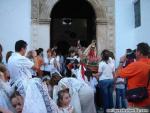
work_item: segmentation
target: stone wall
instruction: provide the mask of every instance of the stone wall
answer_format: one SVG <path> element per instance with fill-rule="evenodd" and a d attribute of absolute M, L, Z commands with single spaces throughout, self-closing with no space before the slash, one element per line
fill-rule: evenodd
<path fill-rule="evenodd" d="M 87 0 L 90 2 L 94 9 L 96 14 L 96 31 L 97 43 L 98 51 L 101 52 L 101 50 L 106 49 L 108 49 L 114 52 L 115 52 L 115 16 L 114 12 L 115 6 L 115 0 Z M 58 1 L 59 0 L 32 0 L 32 9 L 31 14 L 32 24 L 31 37 L 32 42 L 31 44 L 33 49 L 40 47 L 47 49 L 50 45 L 50 41 L 49 43 L 50 37 L 50 14 L 54 6 Z M 46 43 L 41 43 L 42 39 L 43 37 L 45 42 Z M 46 29 L 46 31 L 43 30 Z M 41 32 L 43 32 L 45 33 L 41 33 Z M 42 34 L 44 35 L 42 36 L 41 34 Z M 43 27 L 44 26 L 46 27 Z"/>

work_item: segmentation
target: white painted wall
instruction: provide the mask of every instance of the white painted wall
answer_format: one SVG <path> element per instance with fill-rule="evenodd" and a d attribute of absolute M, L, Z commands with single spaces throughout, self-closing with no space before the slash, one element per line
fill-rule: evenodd
<path fill-rule="evenodd" d="M 134 27 L 134 6 L 133 1 L 135 0 L 115 0 L 115 20 L 116 38 L 116 45 L 115 43 L 116 49 L 116 67 L 118 64 L 119 60 L 120 56 L 121 56 L 125 53 L 125 49 L 128 48 L 130 48 L 135 49 L 137 44 L 141 42 L 145 42 L 150 44 L 150 16 L 149 14 L 150 0 L 141 0 L 141 26 L 137 28 Z"/>
<path fill-rule="evenodd" d="M 150 13 L 149 15 L 150 11 L 150 8 L 149 10 L 150 6 L 150 0 L 141 0 L 141 26 L 137 28 L 134 29 L 135 39 L 136 39 L 135 44 L 139 43 L 140 42 L 145 42 L 149 43 L 150 46 Z"/>
<path fill-rule="evenodd" d="M 119 60 L 121 56 L 125 54 L 125 50 L 128 48 L 135 48 L 135 46 L 133 45 L 135 41 L 134 38 L 134 19 L 133 4 L 131 0 L 115 0 L 115 21 L 116 41 L 115 45 L 116 49 L 116 55 L 115 53 L 116 59 L 116 67 L 118 64 Z"/>
<path fill-rule="evenodd" d="M 3 48 L 3 56 L 5 57 L 6 52 L 11 50 L 14 51 L 14 46 L 16 41 L 21 39 L 27 41 L 27 42 L 30 47 L 30 36 L 31 18 L 31 1 L 29 0 L 0 0 L 0 43 L 2 44 Z M 29 46 L 28 48 L 30 48 Z"/>

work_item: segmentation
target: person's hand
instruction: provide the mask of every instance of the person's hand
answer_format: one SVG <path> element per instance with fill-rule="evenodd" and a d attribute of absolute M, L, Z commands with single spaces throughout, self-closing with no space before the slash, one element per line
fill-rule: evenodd
<path fill-rule="evenodd" d="M 67 110 L 70 112 L 68 113 L 73 113 L 73 106 L 69 106 L 69 108 Z"/>
<path fill-rule="evenodd" d="M 101 74 L 97 73 L 92 73 L 92 76 L 96 78 L 98 80 L 99 79 L 99 75 Z"/>
<path fill-rule="evenodd" d="M 120 62 L 123 63 L 126 61 L 126 56 L 125 55 L 120 58 Z"/>
<path fill-rule="evenodd" d="M 96 77 L 97 75 L 97 73 L 92 73 L 93 77 Z"/>

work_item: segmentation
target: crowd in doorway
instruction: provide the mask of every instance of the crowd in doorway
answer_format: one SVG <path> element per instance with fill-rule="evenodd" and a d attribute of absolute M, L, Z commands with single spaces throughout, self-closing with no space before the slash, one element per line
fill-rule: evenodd
<path fill-rule="evenodd" d="M 102 51 L 100 55 L 98 55 L 96 47 L 96 42 L 94 41 L 86 48 L 82 47 L 79 40 L 76 47 L 70 47 L 67 55 L 62 54 L 57 47 L 47 49 L 46 56 L 43 49 L 41 48 L 34 50 L 27 51 L 27 44 L 24 40 L 20 40 L 15 43 L 15 51 L 8 51 L 6 55 L 5 62 L 2 53 L 4 47 L 0 43 L 0 113 L 98 113 L 99 111 L 107 113 L 108 109 L 116 108 L 117 109 L 132 107 L 141 108 L 146 108 L 149 113 L 150 111 L 150 91 L 150 46 L 146 43 L 141 43 L 137 44 L 137 48 L 134 50 L 128 48 L 123 56 L 120 57 L 119 66 L 115 66 L 115 58 L 113 52 L 106 49 Z"/>

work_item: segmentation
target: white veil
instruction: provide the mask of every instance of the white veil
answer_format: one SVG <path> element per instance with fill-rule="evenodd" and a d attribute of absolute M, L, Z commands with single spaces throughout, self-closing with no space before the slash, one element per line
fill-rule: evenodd
<path fill-rule="evenodd" d="M 21 82 L 25 82 L 24 86 L 25 87 L 27 88 L 25 90 L 24 105 L 22 113 L 58 113 L 58 108 L 54 101 L 51 99 L 47 91 L 40 80 L 34 79 L 30 79 L 26 80 L 26 82 L 25 80 Z"/>

